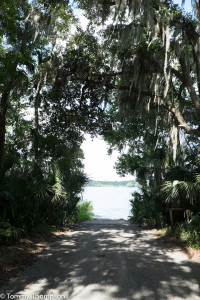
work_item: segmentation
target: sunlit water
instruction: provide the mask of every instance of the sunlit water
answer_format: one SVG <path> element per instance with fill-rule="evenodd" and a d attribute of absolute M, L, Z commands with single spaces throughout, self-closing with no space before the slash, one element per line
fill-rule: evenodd
<path fill-rule="evenodd" d="M 82 196 L 83 201 L 91 201 L 94 209 L 95 218 L 114 219 L 121 219 L 121 218 L 126 220 L 130 214 L 131 205 L 130 204 L 130 199 L 133 199 L 132 194 L 134 191 L 138 191 L 138 188 L 115 187 L 86 187 Z"/>

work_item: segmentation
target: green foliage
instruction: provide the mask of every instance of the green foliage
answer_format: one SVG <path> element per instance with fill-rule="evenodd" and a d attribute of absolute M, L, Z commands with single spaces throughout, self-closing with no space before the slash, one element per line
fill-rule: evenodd
<path fill-rule="evenodd" d="M 3 221 L 8 220 L 15 228 L 23 228 L 24 232 L 29 232 L 41 230 L 53 225 L 57 227 L 63 225 L 70 223 L 74 217 L 76 205 L 79 200 L 78 194 L 80 191 L 82 186 L 86 181 L 84 174 L 79 172 L 78 174 L 73 172 L 73 176 L 70 173 L 70 169 L 65 169 L 71 181 L 71 186 L 67 177 L 65 178 L 60 168 L 56 166 L 45 176 L 40 168 L 36 168 L 33 170 L 27 168 L 23 170 L 8 169 L 6 173 L 0 178 L 0 219 Z M 71 176 L 73 178 L 74 183 L 73 185 Z"/>
<path fill-rule="evenodd" d="M 172 207 L 181 207 L 186 209 L 190 208 L 193 212 L 198 212 L 199 208 L 199 197 L 200 193 L 199 178 L 199 167 L 197 163 L 196 169 L 190 170 L 185 169 L 187 168 L 181 168 L 177 166 L 177 167 L 171 170 L 166 174 L 166 178 L 171 180 L 165 181 L 162 185 L 162 190 L 166 202 Z"/>
<path fill-rule="evenodd" d="M 109 104 L 107 112 L 113 127 L 104 133 L 105 138 L 111 148 L 119 150 L 121 154 L 116 165 L 117 173 L 123 176 L 127 174 L 136 175 L 138 183 L 151 194 L 145 192 L 141 195 L 135 195 L 136 200 L 132 201 L 134 217 L 142 222 L 148 220 L 151 224 L 156 223 L 156 219 L 162 219 L 170 205 L 188 208 L 198 212 L 200 206 L 198 185 L 194 173 L 198 173 L 197 166 L 198 147 L 200 134 L 199 125 L 200 112 L 199 107 L 200 80 L 198 50 L 194 47 L 199 40 L 197 26 L 199 19 L 199 3 L 195 2 L 195 17 L 186 15 L 180 8 L 171 1 L 152 0 L 148 1 L 125 1 L 105 2 L 81 0 L 77 0 L 78 6 L 84 10 L 92 24 L 105 23 L 101 32 L 101 38 L 103 50 L 107 55 L 109 62 L 109 67 L 106 71 L 99 74 L 99 80 L 104 77 L 105 89 L 112 90 L 109 96 Z M 110 18 L 114 21 L 112 25 L 107 25 L 105 21 Z"/>
<path fill-rule="evenodd" d="M 24 232 L 25 231 L 21 228 L 17 228 L 13 226 L 8 222 L 0 222 L 0 242 L 3 243 L 10 244 L 19 238 Z"/>
<path fill-rule="evenodd" d="M 173 207 L 179 207 L 184 205 L 189 206 L 187 205 L 192 204 L 196 196 L 197 192 L 195 188 L 195 184 L 192 182 L 183 181 L 177 180 L 173 180 L 175 181 L 168 181 L 164 182 L 162 189 L 162 190 L 166 196 L 166 202 L 170 203 Z M 185 205 L 184 203 L 185 201 Z"/>
<path fill-rule="evenodd" d="M 131 202 L 131 212 L 132 216 L 130 218 L 131 221 L 141 224 L 151 226 L 163 226 L 164 224 L 164 217 L 161 210 L 160 203 L 156 201 L 156 200 L 153 195 L 149 192 L 144 190 L 143 189 L 141 194 L 137 192 L 133 193 L 133 199 L 129 202 Z"/>
<path fill-rule="evenodd" d="M 188 245 L 195 248 L 200 249 L 200 216 L 198 215 L 193 215 L 189 222 L 181 223 L 177 223 L 172 226 L 171 226 L 166 229 L 165 230 L 166 234 L 175 236 L 186 242 L 187 244 Z"/>
<path fill-rule="evenodd" d="M 93 215 L 94 215 L 93 211 L 93 207 L 90 201 L 84 201 L 86 202 L 79 203 L 77 206 L 78 209 L 77 214 L 77 219 L 78 221 L 91 220 L 93 219 Z"/>
<path fill-rule="evenodd" d="M 27 0 L 17 0 L 14 5 L 11 1 L 3 1 L 0 10 L 1 38 L 0 43 L 0 108 L 1 112 L 0 117 L 0 221 L 9 220 L 11 227 L 21 228 L 26 232 L 49 230 L 52 226 L 63 226 L 76 220 L 77 204 L 80 199 L 79 195 L 87 181 L 86 177 L 83 171 L 83 153 L 80 147 L 83 140 L 83 133 L 88 132 L 93 134 L 105 130 L 109 124 L 101 107 L 102 99 L 101 92 L 103 88 L 101 82 L 89 85 L 86 74 L 103 68 L 101 52 L 96 38 L 89 32 L 83 32 L 80 28 L 73 36 L 69 32 L 71 27 L 76 21 L 68 1 L 44 1 L 38 0 L 31 2 Z"/>
<path fill-rule="evenodd" d="M 68 0 L 52 1 L 2 0 L 0 12 L 0 143 L 0 219 L 3 223 L 8 220 L 13 228 L 22 228 L 26 231 L 38 230 L 53 225 L 57 226 L 75 220 L 80 193 L 87 180 L 83 170 L 81 145 L 84 132 L 103 135 L 113 149 L 119 149 L 121 155 L 116 165 L 117 172 L 123 176 L 127 174 L 136 175 L 137 181 L 144 189 L 142 194 L 136 194 L 132 206 L 133 219 L 152 225 L 162 224 L 165 211 L 170 205 L 183 206 L 199 212 L 199 190 L 200 176 L 197 166 L 198 147 L 200 132 L 198 124 L 200 113 L 199 107 L 200 79 L 198 47 L 199 37 L 195 27 L 200 16 L 186 16 L 171 0 L 129 1 L 114 1 L 79 0 L 75 1 L 88 17 L 90 22 L 86 31 L 78 27 L 74 34 L 70 33 L 70 27 L 77 23 Z M 96 24 L 104 23 L 98 39 Z M 115 22 L 111 25 L 104 22 L 111 19 Z M 133 184 L 123 182 L 127 187 Z M 187 172 L 179 171 L 184 167 Z M 195 8 L 197 14 L 199 6 Z"/>

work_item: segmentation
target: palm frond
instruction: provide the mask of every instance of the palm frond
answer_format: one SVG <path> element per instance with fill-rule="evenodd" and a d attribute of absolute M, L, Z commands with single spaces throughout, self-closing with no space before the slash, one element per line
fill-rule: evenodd
<path fill-rule="evenodd" d="M 166 181 L 162 186 L 162 190 L 166 196 L 166 202 L 174 202 L 174 200 L 177 200 L 182 198 L 183 197 L 188 200 L 192 204 L 194 200 L 197 193 L 197 191 L 195 187 L 195 183 L 193 182 L 187 181 L 176 180 L 172 181 Z"/>
<path fill-rule="evenodd" d="M 42 184 L 38 184 L 36 187 L 35 192 L 34 190 L 34 195 L 38 197 L 39 198 L 44 199 L 50 196 L 48 195 L 53 192 L 51 186 L 49 184 L 45 183 L 40 183 Z"/>
<path fill-rule="evenodd" d="M 195 183 L 197 187 L 200 187 L 200 173 L 197 173 L 195 176 Z"/>

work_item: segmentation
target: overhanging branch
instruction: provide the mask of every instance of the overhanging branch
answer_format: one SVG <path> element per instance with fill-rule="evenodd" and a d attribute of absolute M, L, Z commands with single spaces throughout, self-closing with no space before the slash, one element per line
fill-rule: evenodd
<path fill-rule="evenodd" d="M 160 103 L 161 106 L 173 115 L 174 119 L 178 122 L 180 128 L 181 127 L 185 129 L 185 130 L 188 134 L 192 134 L 198 136 L 200 136 L 200 128 L 194 129 L 189 125 L 187 123 L 184 118 L 179 109 L 166 102 L 161 98 L 160 97 L 156 97 L 157 98 L 157 102 Z M 109 86 L 108 84 L 108 88 L 113 89 L 125 91 L 135 92 L 133 93 L 139 94 L 139 90 L 137 88 L 133 87 L 130 88 L 129 86 L 120 86 L 110 84 Z M 151 99 L 155 99 L 155 95 L 149 91 L 141 91 L 140 94 L 143 97 L 150 97 Z"/>

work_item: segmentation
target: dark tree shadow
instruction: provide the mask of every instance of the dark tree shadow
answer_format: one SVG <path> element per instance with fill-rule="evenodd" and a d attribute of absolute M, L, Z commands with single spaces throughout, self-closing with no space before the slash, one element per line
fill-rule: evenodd
<path fill-rule="evenodd" d="M 101 299 L 142 299 L 154 300 L 161 299 L 165 300 L 174 299 L 188 299 L 195 300 L 200 299 L 200 292 L 199 288 L 200 278 L 200 264 L 191 262 L 183 254 L 168 248 L 156 238 L 152 237 L 148 232 L 134 225 L 128 224 L 114 224 L 110 225 L 104 224 L 99 225 L 91 224 L 80 224 L 75 231 L 66 236 L 64 236 L 42 255 L 41 259 L 35 264 L 19 274 L 17 278 L 9 284 L 1 289 L 2 293 L 20 294 L 59 295 L 64 295 L 66 299 L 92 299 L 96 300 Z"/>

